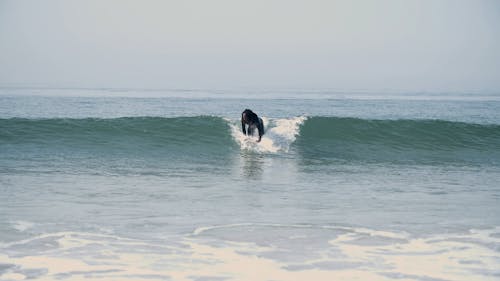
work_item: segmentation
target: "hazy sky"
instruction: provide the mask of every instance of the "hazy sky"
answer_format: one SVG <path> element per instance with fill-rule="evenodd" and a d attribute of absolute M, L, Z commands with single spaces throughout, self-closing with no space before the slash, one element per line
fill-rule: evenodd
<path fill-rule="evenodd" d="M 430 0 L 414 1 L 398 0 L 356 1 L 314 0 L 293 1 L 253 0 L 186 0 L 172 1 L 76 0 L 12 1 L 0 0 L 0 85 L 30 85 L 84 87 L 187 88 L 290 88 L 356 90 L 380 90 L 500 92 L 500 1 L 462 0 Z"/>

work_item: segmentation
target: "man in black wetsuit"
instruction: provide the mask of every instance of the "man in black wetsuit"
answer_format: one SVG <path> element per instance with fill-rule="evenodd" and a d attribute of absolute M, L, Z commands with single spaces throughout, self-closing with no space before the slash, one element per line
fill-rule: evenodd
<path fill-rule="evenodd" d="M 243 134 L 248 135 L 253 135 L 254 130 L 257 129 L 258 131 L 259 137 L 258 142 L 260 142 L 261 138 L 264 133 L 264 127 L 263 120 L 257 116 L 254 112 L 249 109 L 245 109 L 242 113 L 241 120 Z M 248 129 L 246 129 L 246 125 L 248 125 Z"/>

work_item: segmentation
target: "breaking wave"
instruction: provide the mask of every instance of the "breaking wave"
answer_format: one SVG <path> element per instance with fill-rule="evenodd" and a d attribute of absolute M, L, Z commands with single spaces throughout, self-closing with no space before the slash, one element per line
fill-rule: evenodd
<path fill-rule="evenodd" d="M 6 149 L 30 145 L 46 149 L 62 149 L 128 151 L 143 152 L 168 150 L 191 151 L 204 151 L 204 153 L 224 153 L 241 150 L 262 153 L 282 153 L 297 152 L 309 158 L 333 158 L 346 160 L 435 162 L 446 161 L 498 163 L 500 156 L 500 125 L 489 125 L 437 120 L 376 120 L 334 117 L 263 118 L 266 132 L 260 143 L 256 143 L 256 137 L 242 135 L 239 121 L 215 116 L 197 116 L 172 118 L 154 117 L 130 117 L 107 119 L 92 118 L 78 119 L 0 119 L 0 146 Z"/>

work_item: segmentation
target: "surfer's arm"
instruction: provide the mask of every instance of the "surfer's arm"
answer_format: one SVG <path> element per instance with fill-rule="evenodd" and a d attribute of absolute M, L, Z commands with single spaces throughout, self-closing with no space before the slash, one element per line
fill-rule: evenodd
<path fill-rule="evenodd" d="M 264 134 L 264 124 L 262 119 L 260 117 L 259 119 L 259 123 L 257 127 L 259 136 L 258 142 L 260 142 L 263 134 Z"/>
<path fill-rule="evenodd" d="M 245 124 L 243 117 L 243 115 L 241 119 L 242 131 L 245 136 L 247 134 Z"/>

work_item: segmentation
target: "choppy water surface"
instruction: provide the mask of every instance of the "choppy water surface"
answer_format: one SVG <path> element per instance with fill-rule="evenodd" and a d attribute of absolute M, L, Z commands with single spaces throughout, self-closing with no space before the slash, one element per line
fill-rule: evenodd
<path fill-rule="evenodd" d="M 78 279 L 216 280 L 499 280 L 500 275 L 500 102 L 497 97 L 414 95 L 360 95 L 317 93 L 309 95 L 299 92 L 243 94 L 194 92 L 152 93 L 135 91 L 73 90 L 22 90 L 3 89 L 0 99 L 0 280 L 31 278 L 42 280 Z M 240 133 L 239 115 L 244 108 L 251 108 L 265 119 L 266 132 L 261 143 Z"/>

